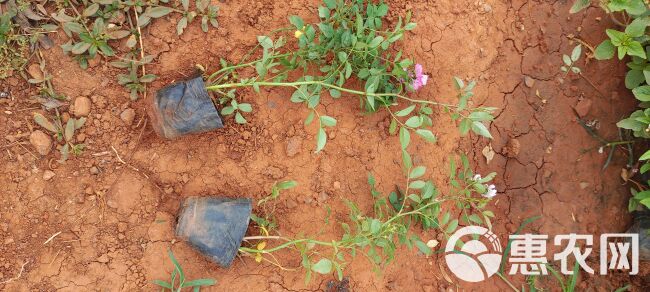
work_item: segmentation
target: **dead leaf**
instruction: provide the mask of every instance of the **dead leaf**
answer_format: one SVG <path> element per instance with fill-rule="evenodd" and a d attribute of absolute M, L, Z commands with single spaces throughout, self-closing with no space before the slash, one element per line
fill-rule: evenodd
<path fill-rule="evenodd" d="M 482 151 L 483 156 L 486 158 L 486 163 L 489 164 L 494 157 L 495 153 L 491 145 L 492 144 L 489 144 L 485 146 Z"/>
<path fill-rule="evenodd" d="M 628 181 L 629 177 L 629 173 L 627 169 L 626 168 L 622 168 L 621 171 L 621 178 L 626 182 Z"/>

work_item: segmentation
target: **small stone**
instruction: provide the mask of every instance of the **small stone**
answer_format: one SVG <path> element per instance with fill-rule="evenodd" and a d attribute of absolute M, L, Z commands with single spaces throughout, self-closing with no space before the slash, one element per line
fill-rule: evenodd
<path fill-rule="evenodd" d="M 492 10 L 492 9 L 491 5 L 490 5 L 486 3 L 487 4 L 483 4 L 483 11 L 487 13 L 491 12 Z"/>
<path fill-rule="evenodd" d="M 587 115 L 589 112 L 592 105 L 592 103 L 591 99 L 585 98 L 581 100 L 580 100 L 576 106 L 574 107 L 577 113 L 581 118 Z"/>
<path fill-rule="evenodd" d="M 133 122 L 135 118 L 135 110 L 131 108 L 127 108 L 127 109 L 123 111 L 120 115 L 120 119 L 127 125 L 131 125 Z"/>
<path fill-rule="evenodd" d="M 35 148 L 37 152 L 41 155 L 47 155 L 50 151 L 52 147 L 52 140 L 50 136 L 39 130 L 34 130 L 30 135 L 30 142 Z"/>
<path fill-rule="evenodd" d="M 290 209 L 292 209 L 296 207 L 297 207 L 297 203 L 294 200 L 290 199 L 286 201 L 286 207 Z"/>
<path fill-rule="evenodd" d="M 88 97 L 80 96 L 75 99 L 74 104 L 74 115 L 77 117 L 82 117 L 86 116 L 90 113 L 91 109 L 91 101 Z"/>
<path fill-rule="evenodd" d="M 44 76 L 42 71 L 40 67 L 40 64 L 34 63 L 29 66 L 27 70 L 32 79 L 40 80 L 44 80 Z"/>
<path fill-rule="evenodd" d="M 302 145 L 302 138 L 298 136 L 294 136 L 288 139 L 286 150 L 286 154 L 288 157 L 292 157 L 299 153 Z"/>
<path fill-rule="evenodd" d="M 92 175 L 96 175 L 99 174 L 99 169 L 96 167 L 94 166 L 89 169 L 91 170 L 89 170 Z"/>
<path fill-rule="evenodd" d="M 329 195 L 327 193 L 323 192 L 321 192 L 317 199 L 318 202 L 321 203 L 322 203 L 328 200 L 329 199 Z"/>
<path fill-rule="evenodd" d="M 87 195 L 91 195 L 95 192 L 93 192 L 93 188 L 89 186 L 90 187 L 85 188 L 84 193 Z"/>
<path fill-rule="evenodd" d="M 580 182 L 579 185 L 582 190 L 586 189 L 589 185 L 589 183 L 587 182 Z"/>
<path fill-rule="evenodd" d="M 334 189 L 341 189 L 341 183 L 339 181 L 335 181 L 333 184 Z"/>
<path fill-rule="evenodd" d="M 49 181 L 51 179 L 55 176 L 55 174 L 54 172 L 50 170 L 45 170 L 43 174 L 43 178 L 45 181 Z"/>
<path fill-rule="evenodd" d="M 79 142 L 84 142 L 86 138 L 86 135 L 82 133 L 77 135 L 76 136 L 76 141 Z"/>
<path fill-rule="evenodd" d="M 532 88 L 534 86 L 535 82 L 535 81 L 532 77 L 528 76 L 525 76 L 524 78 L 524 82 L 527 87 Z"/>

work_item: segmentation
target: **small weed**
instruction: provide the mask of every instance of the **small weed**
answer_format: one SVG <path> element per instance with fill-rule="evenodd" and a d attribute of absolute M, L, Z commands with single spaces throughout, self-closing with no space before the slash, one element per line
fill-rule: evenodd
<path fill-rule="evenodd" d="M 80 155 L 84 148 L 84 144 L 74 144 L 74 137 L 75 131 L 81 128 L 85 123 L 87 119 L 83 118 L 76 119 L 70 117 L 64 127 L 61 118 L 57 110 L 55 118 L 51 121 L 41 114 L 37 113 L 34 114 L 34 121 L 39 125 L 54 134 L 59 143 L 63 142 L 64 144 L 61 148 L 61 161 L 66 161 L 71 153 L 75 155 Z"/>
<path fill-rule="evenodd" d="M 170 249 L 168 252 L 168 255 L 174 266 L 174 269 L 171 274 L 170 281 L 168 282 L 161 280 L 154 280 L 153 283 L 158 286 L 162 287 L 162 291 L 168 290 L 172 292 L 180 292 L 185 288 L 189 288 L 196 292 L 196 291 L 200 291 L 200 287 L 205 286 L 210 286 L 215 285 L 216 281 L 212 279 L 201 279 L 186 281 L 185 275 L 182 268 Z"/>

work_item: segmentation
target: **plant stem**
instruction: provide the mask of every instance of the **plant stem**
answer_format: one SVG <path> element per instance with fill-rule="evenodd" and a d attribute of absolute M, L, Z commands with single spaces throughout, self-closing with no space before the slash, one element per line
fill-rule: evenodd
<path fill-rule="evenodd" d="M 430 104 L 432 105 L 450 107 L 458 107 L 455 105 L 447 104 L 433 101 L 414 99 L 395 93 L 374 93 L 350 89 L 326 83 L 322 81 L 297 81 L 295 82 L 265 82 L 243 83 L 219 84 L 206 87 L 207 90 L 213 90 L 229 88 L 247 87 L 255 84 L 259 86 L 280 87 L 297 87 L 303 85 L 320 85 L 331 89 L 335 89 L 340 91 L 364 96 L 383 97 L 395 97 L 416 103 Z"/>

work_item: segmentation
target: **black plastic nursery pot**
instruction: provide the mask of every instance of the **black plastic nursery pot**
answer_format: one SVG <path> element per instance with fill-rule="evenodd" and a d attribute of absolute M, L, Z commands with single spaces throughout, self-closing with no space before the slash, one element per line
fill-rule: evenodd
<path fill-rule="evenodd" d="M 218 111 L 207 91 L 202 77 L 198 77 L 186 81 L 174 83 L 159 90 L 153 98 L 149 112 L 152 121 L 152 125 L 157 134 L 163 138 L 170 139 L 189 134 L 200 133 L 209 131 L 223 127 L 223 123 Z"/>
<path fill-rule="evenodd" d="M 642 211 L 635 211 L 632 213 L 634 218 L 633 224 L 627 232 L 627 233 L 638 234 L 639 238 L 639 259 L 643 261 L 650 261 L 650 210 L 646 209 Z"/>
<path fill-rule="evenodd" d="M 220 266 L 226 268 L 230 266 L 237 253 L 247 229 L 252 209 L 252 201 L 248 199 L 238 199 L 215 197 L 188 197 L 181 205 L 181 209 L 176 228 L 176 236 L 188 241 L 191 245 Z"/>

